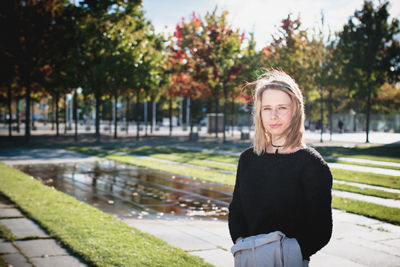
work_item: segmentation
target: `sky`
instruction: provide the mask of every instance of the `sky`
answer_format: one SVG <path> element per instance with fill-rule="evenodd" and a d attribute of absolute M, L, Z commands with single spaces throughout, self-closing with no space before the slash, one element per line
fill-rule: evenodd
<path fill-rule="evenodd" d="M 216 6 L 219 15 L 224 10 L 228 10 L 228 21 L 232 27 L 238 29 L 249 37 L 248 32 L 254 32 L 258 50 L 268 44 L 272 40 L 271 35 L 275 35 L 282 19 L 286 18 L 290 12 L 295 19 L 299 14 L 303 29 L 311 30 L 319 27 L 321 19 L 321 12 L 324 13 L 326 27 L 324 31 L 327 37 L 330 28 L 332 33 L 340 31 L 351 15 L 353 15 L 355 10 L 360 10 L 363 4 L 363 0 L 267 0 L 157 0 L 143 0 L 143 8 L 145 12 L 145 17 L 151 21 L 154 26 L 157 33 L 164 32 L 173 33 L 177 23 L 181 21 L 183 17 L 187 20 L 195 11 L 202 19 L 207 12 L 212 12 Z M 389 11 L 391 16 L 400 19 L 400 0 L 390 0 Z M 377 0 L 373 3 L 378 4 Z"/>

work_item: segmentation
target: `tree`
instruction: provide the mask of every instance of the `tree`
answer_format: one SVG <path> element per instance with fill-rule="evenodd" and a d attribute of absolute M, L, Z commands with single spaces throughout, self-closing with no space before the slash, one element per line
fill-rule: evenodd
<path fill-rule="evenodd" d="M 244 34 L 240 34 L 238 30 L 232 29 L 228 24 L 226 18 L 227 14 L 224 10 L 220 16 L 217 15 L 217 8 L 211 13 L 207 13 L 203 21 L 194 12 L 189 22 L 186 23 L 184 19 L 177 25 L 173 41 L 171 48 L 173 52 L 173 66 L 176 70 L 175 74 L 176 88 L 180 91 L 180 95 L 189 97 L 192 104 L 195 99 L 206 97 L 212 97 L 215 102 L 215 111 L 217 115 L 219 111 L 219 100 L 223 95 L 224 99 L 224 112 L 226 118 L 226 107 L 228 100 L 229 82 L 235 79 L 241 68 L 239 61 L 241 50 L 241 45 L 244 38 Z M 223 133 L 225 142 L 225 119 L 223 123 L 224 127 Z M 216 127 L 216 137 L 218 137 L 218 127 Z M 218 116 L 216 116 L 216 125 L 218 125 Z M 191 134 L 193 124 L 191 118 Z"/>
<path fill-rule="evenodd" d="M 333 55 L 332 46 L 326 45 L 325 43 L 331 44 L 331 36 L 330 34 L 326 37 L 323 31 L 324 26 L 324 16 L 322 12 L 321 17 L 321 23 L 318 30 L 312 37 L 308 44 L 308 69 L 309 75 L 312 79 L 312 83 L 319 95 L 320 105 L 320 120 L 321 124 L 320 133 L 320 142 L 323 143 L 324 121 L 325 118 L 324 113 L 324 103 L 331 103 L 332 90 L 335 85 L 335 73 L 332 55 Z M 329 106 L 329 119 L 331 131 L 332 132 L 331 114 L 332 110 L 331 106 Z M 325 99 L 329 93 L 329 101 L 324 100 Z"/>
<path fill-rule="evenodd" d="M 309 50 L 307 32 L 301 26 L 301 21 L 299 17 L 293 21 L 291 13 L 289 14 L 286 19 L 283 19 L 279 28 L 278 29 L 278 33 L 272 36 L 273 39 L 271 43 L 262 49 L 262 55 L 263 65 L 268 68 L 272 67 L 281 69 L 290 75 L 294 77 L 299 86 L 303 90 L 303 94 L 310 88 L 310 78 L 308 74 L 308 63 L 309 57 L 308 48 Z"/>
<path fill-rule="evenodd" d="M 366 142 L 369 143 L 369 127 L 371 107 L 375 100 L 382 85 L 387 81 L 396 81 L 400 80 L 400 47 L 399 42 L 395 37 L 400 31 L 398 19 L 394 18 L 389 23 L 389 13 L 387 9 L 389 4 L 386 0 L 375 7 L 372 1 L 364 1 L 362 10 L 356 10 L 353 16 L 349 18 L 348 22 L 339 34 L 338 49 L 340 50 L 341 58 L 344 69 L 343 75 L 350 90 L 354 95 L 354 97 L 365 100 L 366 122 Z"/>
<path fill-rule="evenodd" d="M 66 5 L 61 8 L 57 9 L 52 23 L 47 32 L 47 40 L 45 44 L 47 52 L 50 55 L 46 61 L 46 65 L 42 68 L 45 74 L 43 85 L 48 93 L 53 96 L 56 116 L 56 136 L 59 136 L 59 102 L 62 96 L 72 92 L 75 88 L 79 87 L 82 81 L 81 74 L 84 71 L 80 63 L 80 46 L 82 40 L 79 23 L 83 13 L 81 9 L 72 5 Z M 75 139 L 77 139 L 77 127 L 75 127 Z M 74 102 L 76 98 L 76 91 L 74 97 Z M 74 108 L 76 112 L 76 104 Z"/>
<path fill-rule="evenodd" d="M 133 0 L 123 1 L 114 0 L 100 1 L 84 0 L 80 5 L 84 9 L 85 15 L 82 20 L 82 28 L 84 40 L 82 45 L 81 58 L 82 65 L 85 70 L 82 74 L 84 82 L 82 88 L 88 93 L 93 93 L 95 97 L 95 108 L 96 112 L 95 131 L 96 141 L 100 142 L 100 103 L 103 95 L 110 90 L 110 81 L 113 81 L 111 76 L 106 74 L 110 66 L 108 65 L 110 57 L 113 57 L 113 52 L 118 51 L 118 41 L 116 41 L 113 28 L 119 23 L 125 21 L 128 27 L 131 27 L 133 21 L 140 21 L 142 18 L 136 14 L 140 1 Z"/>
<path fill-rule="evenodd" d="M 234 114 L 234 103 L 235 99 L 247 106 L 247 115 L 249 116 L 248 125 L 250 131 L 252 123 L 251 114 L 251 110 L 250 105 L 253 101 L 251 88 L 248 86 L 248 83 L 253 82 L 258 76 L 262 68 L 263 64 L 262 56 L 263 57 L 262 52 L 256 51 L 256 44 L 253 33 L 250 33 L 250 38 L 246 47 L 243 48 L 242 55 L 240 59 L 240 63 L 243 67 L 240 73 L 237 77 L 236 85 L 235 89 L 231 91 L 231 113 Z"/>
<path fill-rule="evenodd" d="M 170 54 L 170 62 L 172 79 L 170 81 L 170 88 L 168 89 L 170 121 L 170 136 L 172 132 L 172 99 L 177 96 L 182 96 L 190 99 L 190 138 L 193 136 L 193 106 L 195 100 L 198 99 L 203 98 L 210 95 L 209 87 L 206 85 L 207 75 L 207 69 L 205 65 L 204 58 L 201 53 L 205 49 L 201 40 L 201 35 L 204 30 L 200 19 L 194 12 L 188 23 L 183 18 L 181 22 L 177 24 L 176 29 L 169 45 Z"/>
<path fill-rule="evenodd" d="M 18 1 L 7 1 L 3 4 L 0 12 L 1 22 L 2 38 L 6 38 L 1 43 L 1 53 L 7 57 L 10 61 L 7 63 L 14 65 L 16 73 L 25 93 L 25 138 L 28 142 L 30 138 L 31 97 L 32 86 L 39 83 L 43 78 L 43 68 L 49 55 L 46 50 L 46 35 L 54 18 L 55 11 L 64 5 L 68 1 L 40 0 L 30 0 Z"/>
<path fill-rule="evenodd" d="M 226 121 L 229 85 L 230 82 L 236 79 L 242 68 L 239 62 L 241 55 L 241 45 L 244 39 L 244 34 L 240 34 L 238 29 L 235 30 L 231 28 L 226 19 L 228 12 L 224 10 L 221 15 L 217 17 L 217 8 L 211 13 L 207 13 L 203 25 L 202 43 L 205 47 L 200 51 L 201 58 L 204 58 L 208 70 L 207 85 L 211 90 L 215 101 L 216 123 L 216 137 L 218 137 L 218 125 L 219 99 L 222 92 L 224 99 L 223 141 L 226 142 L 225 129 Z"/>

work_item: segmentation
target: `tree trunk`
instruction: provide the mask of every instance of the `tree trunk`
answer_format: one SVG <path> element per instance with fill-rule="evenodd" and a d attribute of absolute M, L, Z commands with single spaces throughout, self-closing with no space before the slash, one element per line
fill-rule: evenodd
<path fill-rule="evenodd" d="M 369 127 L 370 117 L 371 101 L 371 91 L 370 89 L 368 93 L 367 104 L 366 121 L 366 143 L 369 143 Z"/>
<path fill-rule="evenodd" d="M 138 88 L 136 94 L 137 94 L 136 101 L 136 119 L 137 129 L 136 140 L 139 140 L 139 128 L 140 124 L 139 119 L 139 113 L 140 109 L 139 108 L 139 103 L 140 91 Z"/>
<path fill-rule="evenodd" d="M 64 115 L 65 119 L 64 117 L 65 123 L 64 123 L 65 125 L 64 130 L 64 134 L 67 134 L 67 128 L 68 118 L 67 103 L 67 99 L 65 94 L 64 97 L 64 113 L 65 117 Z"/>
<path fill-rule="evenodd" d="M 73 113 L 74 111 L 75 123 L 75 129 L 74 140 L 77 141 L 78 139 L 78 119 L 77 108 L 78 110 L 77 103 L 77 90 L 75 89 L 74 91 L 73 102 L 74 100 L 73 105 L 74 109 Z"/>
<path fill-rule="evenodd" d="M 232 132 L 231 134 L 233 138 L 234 135 L 234 99 L 232 96 L 231 109 L 231 126 Z"/>
<path fill-rule="evenodd" d="M 145 137 L 147 137 L 147 133 L 148 117 L 148 103 L 146 99 L 144 102 L 144 121 L 145 133 Z M 147 97 L 146 98 L 147 100 Z"/>
<path fill-rule="evenodd" d="M 117 118 L 118 120 L 117 115 L 117 104 L 118 96 L 117 98 L 117 93 L 115 90 L 114 97 L 114 139 L 117 139 Z"/>
<path fill-rule="evenodd" d="M 55 98 L 53 94 L 52 97 L 52 115 L 51 124 L 51 128 L 52 132 L 54 130 L 55 114 Z"/>
<path fill-rule="evenodd" d="M 55 106 L 56 112 L 56 135 L 58 138 L 59 134 L 59 92 L 56 92 Z"/>
<path fill-rule="evenodd" d="M 9 132 L 9 136 L 11 139 L 12 135 L 12 94 L 11 87 L 9 84 L 8 89 L 8 105 L 9 121 L 8 126 Z"/>
<path fill-rule="evenodd" d="M 320 104 L 321 120 L 320 118 L 321 122 L 321 127 L 320 138 L 320 142 L 323 143 L 323 133 L 324 127 L 323 120 L 324 116 L 323 101 L 323 91 L 321 90 L 320 94 L 320 98 L 321 102 Z"/>
<path fill-rule="evenodd" d="M 169 125 L 170 123 L 169 128 L 170 126 L 169 136 L 172 136 L 172 98 L 170 95 L 169 102 L 169 118 L 170 122 Z"/>
<path fill-rule="evenodd" d="M 330 135 L 330 141 L 332 141 L 333 128 L 332 115 L 332 89 L 329 90 L 328 101 L 328 105 L 329 119 Z"/>
<path fill-rule="evenodd" d="M 217 96 L 214 97 L 216 97 L 215 100 L 216 109 L 215 112 L 215 138 L 218 139 L 218 118 L 219 104 L 219 100 Z"/>
<path fill-rule="evenodd" d="M 126 102 L 126 133 L 128 136 L 128 131 L 130 118 L 129 114 L 130 104 L 130 100 L 129 93 L 127 93 Z"/>
<path fill-rule="evenodd" d="M 110 109 L 109 110 L 110 114 L 109 112 L 110 117 L 108 125 L 109 131 L 110 136 L 112 133 L 112 129 L 113 113 L 113 97 L 111 93 L 110 95 L 109 101 L 110 105 Z"/>
<path fill-rule="evenodd" d="M 95 114 L 96 112 L 95 121 L 95 136 L 96 142 L 100 142 L 100 95 L 97 91 L 95 94 Z"/>
<path fill-rule="evenodd" d="M 227 91 L 224 85 L 224 98 L 223 115 L 224 115 L 223 118 L 223 143 L 226 143 L 226 132 L 225 134 L 226 127 L 225 129 L 226 125 L 226 121 L 227 107 L 227 100 L 228 102 L 227 95 Z"/>
<path fill-rule="evenodd" d="M 151 95 L 150 104 L 151 105 L 150 112 L 151 110 L 150 114 L 151 120 L 150 129 L 150 133 L 153 134 L 153 130 L 154 118 L 154 97 L 155 96 Z"/>
<path fill-rule="evenodd" d="M 17 128 L 17 133 L 20 133 L 21 115 L 20 117 L 20 99 L 17 99 L 16 102 L 16 107 L 17 105 L 16 112 Z"/>
<path fill-rule="evenodd" d="M 30 128 L 30 113 L 31 95 L 30 97 L 31 91 L 30 82 L 29 80 L 25 82 L 26 89 L 26 93 L 25 97 L 26 101 L 25 116 L 25 141 L 28 142 L 29 142 L 30 138 L 30 133 L 31 135 Z"/>
<path fill-rule="evenodd" d="M 31 130 L 34 130 L 35 126 L 34 113 L 34 107 L 35 103 L 34 99 L 31 98 L 31 115 L 30 113 L 31 117 Z"/>
<path fill-rule="evenodd" d="M 187 124 L 189 124 L 190 129 L 189 140 L 192 141 L 193 141 L 193 120 L 194 104 L 195 104 L 192 98 L 188 97 L 188 101 L 187 103 L 188 107 L 188 111 L 189 115 Z"/>
<path fill-rule="evenodd" d="M 153 100 L 152 107 L 152 127 L 155 128 L 157 123 L 156 118 L 157 111 L 156 106 L 157 105 L 156 101 Z"/>
<path fill-rule="evenodd" d="M 186 123 L 187 127 L 190 127 L 190 132 L 189 134 L 190 138 L 188 139 L 192 140 L 193 132 L 193 126 L 192 119 L 193 115 L 192 114 L 194 109 L 193 107 L 194 103 L 193 103 L 191 98 L 189 97 L 187 97 L 187 100 L 186 105 L 187 103 L 186 110 Z"/>

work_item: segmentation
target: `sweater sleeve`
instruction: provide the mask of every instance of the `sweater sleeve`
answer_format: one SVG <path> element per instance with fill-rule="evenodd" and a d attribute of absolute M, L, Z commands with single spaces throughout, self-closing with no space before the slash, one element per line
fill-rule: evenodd
<path fill-rule="evenodd" d="M 302 251 L 304 259 L 308 259 L 311 255 L 315 253 L 327 244 L 331 238 L 332 230 L 332 217 L 331 200 L 332 176 L 328 166 L 319 154 L 316 158 L 307 164 L 302 177 L 303 181 L 302 181 L 305 198 L 305 221 L 300 236 L 297 238 Z"/>
<path fill-rule="evenodd" d="M 240 157 L 237 170 L 236 176 L 236 180 L 234 189 L 233 194 L 232 201 L 229 206 L 229 212 L 228 221 L 231 238 L 234 244 L 236 239 L 240 237 L 246 237 L 246 229 L 247 229 L 244 217 L 241 203 L 240 198 L 240 187 L 241 173 L 243 162 L 243 153 Z"/>

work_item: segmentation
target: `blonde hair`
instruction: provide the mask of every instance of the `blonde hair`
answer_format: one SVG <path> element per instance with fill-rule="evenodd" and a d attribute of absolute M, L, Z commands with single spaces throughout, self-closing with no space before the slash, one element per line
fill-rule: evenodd
<path fill-rule="evenodd" d="M 257 80 L 250 84 L 255 84 L 255 87 L 253 99 L 253 118 L 255 130 L 254 139 L 254 146 L 253 150 L 258 156 L 266 152 L 267 146 L 271 144 L 271 134 L 264 128 L 261 116 L 261 106 L 262 94 L 267 90 L 271 89 L 283 91 L 288 94 L 293 104 L 294 108 L 292 112 L 292 118 L 291 123 L 286 133 L 287 135 L 284 147 L 294 148 L 303 144 L 303 136 L 305 131 L 304 126 L 304 106 L 302 93 L 293 78 L 281 70 L 271 70 L 259 76 Z"/>

